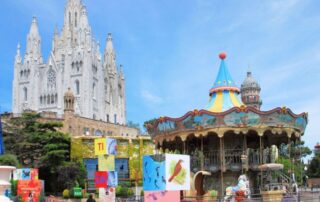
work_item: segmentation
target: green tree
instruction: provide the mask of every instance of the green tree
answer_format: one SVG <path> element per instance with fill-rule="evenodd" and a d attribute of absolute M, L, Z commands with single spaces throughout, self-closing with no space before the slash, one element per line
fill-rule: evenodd
<path fill-rule="evenodd" d="M 86 172 L 84 165 L 82 162 L 67 162 L 69 163 L 65 163 L 65 165 L 58 167 L 58 174 L 57 181 L 61 189 L 67 189 L 71 190 L 73 187 L 77 186 L 84 187 L 85 184 Z"/>
<path fill-rule="evenodd" d="M 15 154 L 22 166 L 27 167 L 39 168 L 39 177 L 46 181 L 46 190 L 49 191 L 57 192 L 61 191 L 57 185 L 58 169 L 59 167 L 64 165 L 70 161 L 70 139 L 69 135 L 58 131 L 58 129 L 62 127 L 62 123 L 58 122 L 46 122 L 40 121 L 40 115 L 36 113 L 23 113 L 21 117 L 13 118 L 6 124 L 5 129 L 4 139 L 7 153 L 8 152 Z"/>
<path fill-rule="evenodd" d="M 313 177 L 316 178 L 320 177 L 320 154 L 315 154 L 315 155 L 312 159 L 308 167 L 307 173 L 309 177 Z"/>

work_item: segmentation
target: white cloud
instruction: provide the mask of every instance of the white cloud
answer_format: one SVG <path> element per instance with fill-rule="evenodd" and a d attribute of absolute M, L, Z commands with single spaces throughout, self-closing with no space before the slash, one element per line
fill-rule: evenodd
<path fill-rule="evenodd" d="M 163 103 L 163 99 L 160 97 L 156 95 L 155 95 L 149 91 L 147 90 L 142 90 L 141 93 L 142 98 L 146 101 L 144 102 L 146 102 L 153 105 L 154 104 L 159 104 Z"/>

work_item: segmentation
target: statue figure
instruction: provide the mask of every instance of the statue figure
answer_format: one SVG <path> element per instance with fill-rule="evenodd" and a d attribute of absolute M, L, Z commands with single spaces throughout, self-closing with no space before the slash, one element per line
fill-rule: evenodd
<path fill-rule="evenodd" d="M 249 181 L 246 175 L 244 174 L 242 175 L 240 175 L 238 179 L 238 184 L 235 186 L 230 186 L 226 188 L 226 195 L 224 199 L 226 201 L 235 201 L 236 192 L 240 191 L 244 192 L 244 197 L 249 198 L 250 198 L 250 190 Z"/>

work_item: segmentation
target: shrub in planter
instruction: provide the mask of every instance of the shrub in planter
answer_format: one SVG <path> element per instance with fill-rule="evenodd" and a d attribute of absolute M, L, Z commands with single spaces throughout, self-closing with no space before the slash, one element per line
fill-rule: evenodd
<path fill-rule="evenodd" d="M 127 194 L 128 198 L 129 196 L 133 196 L 134 194 L 132 189 L 130 188 L 128 188 L 127 190 Z"/>
<path fill-rule="evenodd" d="M 70 191 L 67 189 L 65 189 L 62 194 L 63 198 L 68 199 L 70 196 Z"/>

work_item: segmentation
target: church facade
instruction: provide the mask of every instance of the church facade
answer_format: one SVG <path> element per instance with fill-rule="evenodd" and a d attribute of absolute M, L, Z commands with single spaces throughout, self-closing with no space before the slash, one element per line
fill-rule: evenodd
<path fill-rule="evenodd" d="M 71 89 L 75 97 L 74 110 L 75 114 L 82 117 L 114 123 L 125 124 L 126 120 L 125 85 L 125 80 L 122 66 L 118 67 L 116 61 L 116 54 L 114 49 L 112 36 L 110 33 L 107 35 L 105 48 L 103 54 L 100 53 L 100 47 L 99 42 L 95 41 L 88 20 L 87 12 L 85 7 L 80 0 L 68 0 L 65 8 L 64 19 L 64 24 L 60 33 L 56 27 L 52 42 L 52 48 L 48 57 L 47 61 L 44 62 L 41 51 L 41 38 L 39 33 L 37 19 L 33 18 L 27 39 L 25 55 L 22 57 L 20 53 L 20 45 L 18 44 L 14 65 L 13 96 L 13 114 L 19 114 L 26 110 L 30 110 L 38 112 L 48 111 L 54 112 L 59 116 L 64 114 L 64 93 Z"/>

